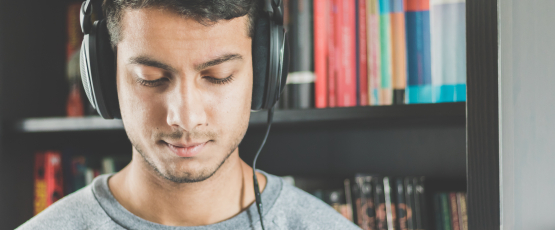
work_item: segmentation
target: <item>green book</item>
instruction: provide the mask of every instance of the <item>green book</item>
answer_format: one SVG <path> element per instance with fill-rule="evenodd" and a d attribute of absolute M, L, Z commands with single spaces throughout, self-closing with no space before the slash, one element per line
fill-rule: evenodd
<path fill-rule="evenodd" d="M 451 218 L 450 201 L 447 193 L 440 193 L 441 211 L 441 215 L 442 215 L 444 230 L 452 230 L 451 222 Z"/>
<path fill-rule="evenodd" d="M 391 21 L 390 17 L 392 12 L 391 7 L 390 0 L 379 0 L 380 22 L 380 35 L 381 57 L 381 74 L 380 105 L 388 105 L 392 104 L 393 100 L 392 75 L 392 54 Z"/>

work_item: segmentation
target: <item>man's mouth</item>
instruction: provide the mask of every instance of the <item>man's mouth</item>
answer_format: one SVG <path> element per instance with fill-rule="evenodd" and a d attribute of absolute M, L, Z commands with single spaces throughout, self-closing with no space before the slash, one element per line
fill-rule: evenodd
<path fill-rule="evenodd" d="M 175 143 L 171 144 L 167 142 L 165 142 L 165 143 L 171 151 L 175 153 L 177 156 L 181 157 L 185 157 L 190 158 L 188 157 L 193 157 L 200 153 L 205 146 L 208 142 L 207 140 L 207 142 L 187 143 Z"/>

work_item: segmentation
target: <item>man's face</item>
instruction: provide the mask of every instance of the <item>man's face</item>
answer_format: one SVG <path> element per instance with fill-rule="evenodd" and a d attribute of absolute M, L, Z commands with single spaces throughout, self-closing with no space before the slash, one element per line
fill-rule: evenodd
<path fill-rule="evenodd" d="M 170 11 L 152 8 L 125 11 L 122 23 L 122 38 L 117 47 L 117 86 L 122 118 L 128 136 L 135 150 L 140 153 L 149 166 L 166 179 L 179 183 L 201 181 L 210 177 L 237 147 L 247 130 L 250 113 L 252 86 L 252 72 L 251 39 L 247 33 L 247 16 L 226 21 L 222 20 L 211 26 L 205 26 L 192 19 L 186 18 Z"/>

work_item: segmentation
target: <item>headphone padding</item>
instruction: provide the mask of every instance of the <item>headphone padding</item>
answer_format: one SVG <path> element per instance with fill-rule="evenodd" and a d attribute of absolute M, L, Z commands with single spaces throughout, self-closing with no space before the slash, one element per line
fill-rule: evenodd
<path fill-rule="evenodd" d="M 251 110 L 259 110 L 263 108 L 264 104 L 267 84 L 266 80 L 268 73 L 268 58 L 270 54 L 269 19 L 261 15 L 256 21 L 255 26 L 255 32 L 252 43 L 252 52 L 253 74 L 253 82 Z"/>
<path fill-rule="evenodd" d="M 111 45 L 110 39 L 105 19 L 98 22 L 97 31 L 97 52 L 101 55 L 98 55 L 99 73 L 100 74 L 99 78 L 101 82 L 104 101 L 109 114 L 113 118 L 121 118 L 118 96 L 117 95 L 116 68 L 116 56 L 113 51 Z"/>

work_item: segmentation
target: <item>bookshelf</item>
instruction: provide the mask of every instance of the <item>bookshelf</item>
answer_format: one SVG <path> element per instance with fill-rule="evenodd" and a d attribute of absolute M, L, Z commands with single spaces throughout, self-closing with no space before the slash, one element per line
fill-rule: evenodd
<path fill-rule="evenodd" d="M 278 110 L 274 113 L 273 124 L 278 126 L 285 125 L 300 125 L 300 126 L 325 124 L 370 123 L 382 125 L 389 125 L 402 123 L 407 124 L 415 124 L 425 122 L 439 124 L 464 124 L 466 103 L 462 102 L 456 103 L 421 104 L 382 106 L 369 106 L 363 107 L 341 108 L 310 109 L 294 110 Z M 65 132 L 94 131 L 123 130 L 124 128 L 121 120 L 105 120 L 98 116 L 88 116 L 79 118 L 56 117 L 36 118 L 28 118 L 19 120 L 11 123 L 13 131 L 20 133 Z M 252 112 L 249 124 L 250 127 L 257 126 L 265 126 L 267 119 L 267 113 L 263 111 L 258 112 Z"/>
<path fill-rule="evenodd" d="M 369 172 L 387 175 L 423 175 L 435 181 L 429 188 L 436 189 L 454 188 L 468 191 L 469 229 L 499 229 L 499 200 L 498 183 L 499 173 L 496 142 L 498 124 L 497 113 L 497 49 L 495 45 L 497 41 L 497 0 L 467 0 L 467 17 L 468 103 L 423 104 L 373 107 L 362 107 L 276 111 L 272 131 L 258 163 L 259 168 L 277 175 L 349 176 L 357 172 Z M 68 89 L 65 79 L 65 5 L 71 0 L 38 1 L 32 4 L 22 1 L 0 0 L 0 184 L 0 229 L 13 229 L 32 217 L 33 177 L 33 153 L 38 150 L 71 147 L 89 148 L 93 151 L 103 152 L 109 149 L 120 154 L 130 154 L 131 147 L 120 121 L 107 121 L 94 117 L 72 119 L 64 118 L 66 97 Z M 251 113 L 250 127 L 240 147 L 240 155 L 249 164 L 263 136 L 266 112 Z"/>

